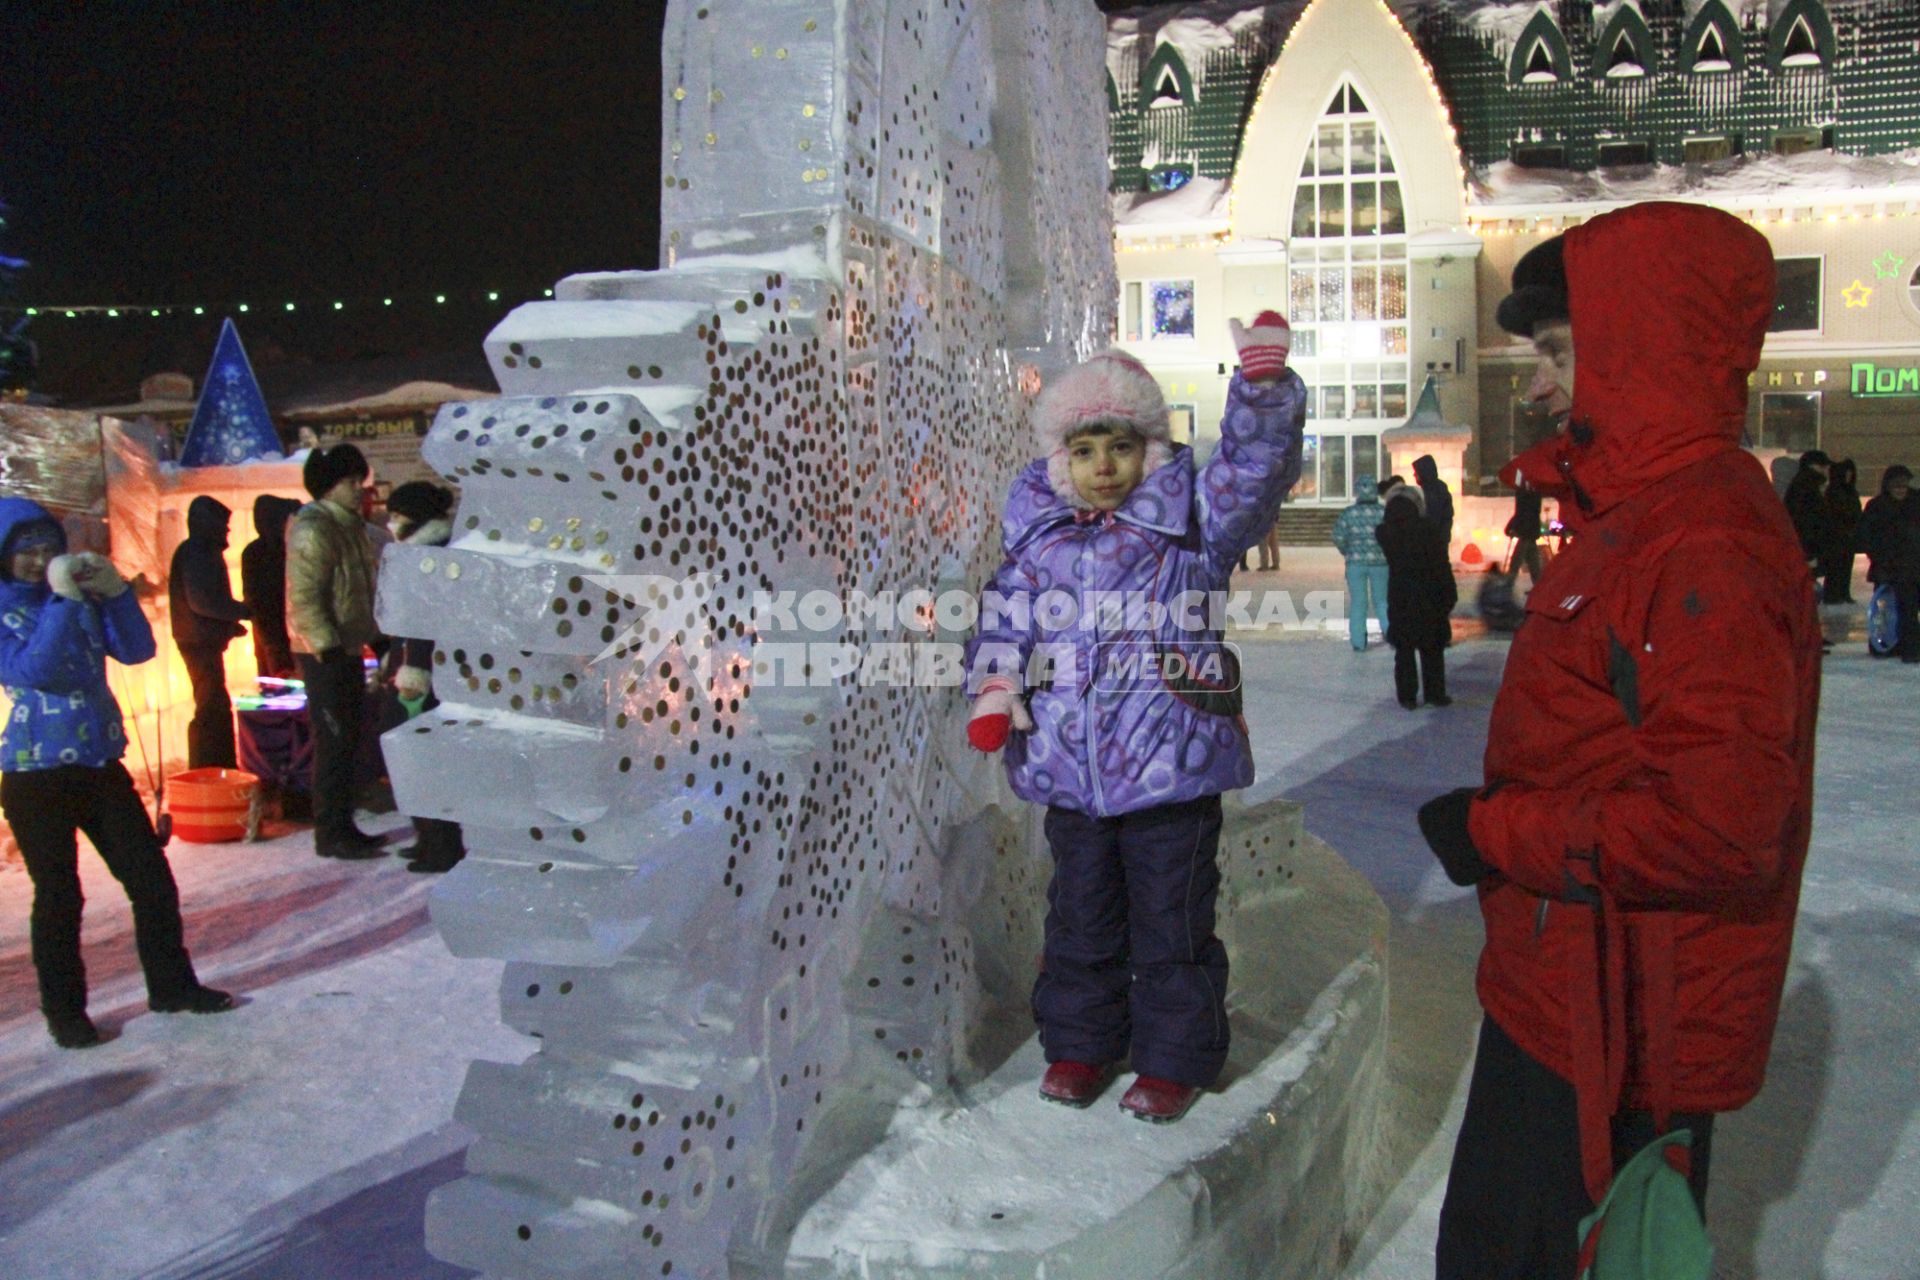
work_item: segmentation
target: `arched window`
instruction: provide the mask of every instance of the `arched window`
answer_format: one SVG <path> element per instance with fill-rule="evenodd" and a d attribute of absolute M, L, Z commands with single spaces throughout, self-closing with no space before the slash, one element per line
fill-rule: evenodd
<path fill-rule="evenodd" d="M 1630 4 L 1619 4 L 1601 32 L 1594 46 L 1597 52 L 1599 74 L 1605 79 L 1616 80 L 1644 77 L 1652 68 L 1652 58 L 1655 45 L 1650 31 L 1637 8 Z"/>
<path fill-rule="evenodd" d="M 1162 43 L 1147 64 L 1141 80 L 1141 105 L 1148 109 L 1195 105 L 1192 76 L 1174 45 Z"/>
<path fill-rule="evenodd" d="M 1333 501 L 1346 498 L 1357 475 L 1378 475 L 1379 432 L 1406 421 L 1410 372 L 1408 270 L 1405 211 L 1398 168 L 1382 124 L 1352 84 L 1340 85 L 1317 124 L 1302 158 L 1289 243 L 1289 316 L 1293 330 L 1292 361 L 1309 387 L 1316 470 L 1304 478 L 1296 499 Z"/>
<path fill-rule="evenodd" d="M 1572 74 L 1570 57 L 1564 37 L 1548 10 L 1541 9 L 1526 24 L 1515 44 L 1509 70 L 1510 80 L 1516 84 L 1548 84 L 1570 79 Z"/>
<path fill-rule="evenodd" d="M 1834 39 L 1831 21 L 1823 5 L 1817 0 L 1790 0 L 1775 16 L 1769 38 L 1768 53 L 1770 65 L 1781 70 L 1814 69 L 1831 65 L 1834 49 Z"/>
<path fill-rule="evenodd" d="M 1723 0 L 1707 0 L 1688 25 L 1682 39 L 1682 70 L 1696 74 L 1715 75 L 1741 71 L 1743 63 L 1743 48 L 1738 26 Z"/>
<path fill-rule="evenodd" d="M 1624 32 L 1615 38 L 1605 72 L 1607 78 L 1614 79 L 1645 76 L 1646 71 L 1640 55 L 1630 38 Z"/>

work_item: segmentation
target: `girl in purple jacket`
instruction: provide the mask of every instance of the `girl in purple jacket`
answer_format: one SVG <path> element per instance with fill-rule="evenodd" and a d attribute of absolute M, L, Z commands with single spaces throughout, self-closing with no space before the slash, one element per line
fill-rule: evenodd
<path fill-rule="evenodd" d="M 1287 367 L 1286 320 L 1264 311 L 1249 329 L 1232 322 L 1242 366 L 1232 379 L 1219 444 L 1204 467 L 1170 437 L 1166 405 L 1151 374 L 1130 355 L 1110 349 L 1073 368 L 1045 389 L 1034 410 L 1040 457 L 1015 479 L 1003 519 L 1005 560 L 983 596 L 980 628 L 967 653 L 971 744 L 984 752 L 1002 749 L 1015 794 L 1047 808 L 1045 827 L 1054 860 L 1043 965 L 1032 1000 L 1048 1067 L 1041 1096 L 1076 1108 L 1091 1105 L 1128 1058 L 1137 1077 L 1119 1105 L 1145 1121 L 1175 1121 L 1219 1074 L 1228 1050 L 1225 947 L 1213 934 L 1222 791 L 1248 786 L 1255 776 L 1240 701 L 1238 662 L 1206 604 L 1271 520 L 1300 472 L 1306 389 Z"/>

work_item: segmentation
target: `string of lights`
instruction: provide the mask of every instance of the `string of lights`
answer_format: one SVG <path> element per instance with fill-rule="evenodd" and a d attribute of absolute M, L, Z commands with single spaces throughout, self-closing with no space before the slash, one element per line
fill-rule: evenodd
<path fill-rule="evenodd" d="M 334 298 L 299 298 L 271 303 L 240 301 L 216 304 L 130 302 L 73 304 L 0 305 L 0 316 L 24 316 L 34 318 L 92 319 L 160 319 L 183 316 L 336 313 L 390 309 L 397 306 L 418 305 L 444 306 L 486 303 L 499 305 L 505 295 L 499 290 L 465 291 Z M 540 296 L 553 298 L 553 289 L 547 287 Z"/>

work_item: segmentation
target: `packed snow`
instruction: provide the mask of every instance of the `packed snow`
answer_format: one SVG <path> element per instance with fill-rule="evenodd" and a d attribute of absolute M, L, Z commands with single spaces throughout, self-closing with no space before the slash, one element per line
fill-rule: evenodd
<path fill-rule="evenodd" d="M 224 1016 L 149 1015 L 143 1002 L 124 898 L 91 852 L 82 852 L 94 1011 L 110 1041 L 84 1053 L 54 1049 L 39 1020 L 25 938 L 30 885 L 17 863 L 0 869 L 0 1274 L 12 1280 L 423 1278 L 467 1275 L 426 1255 L 420 1222 L 427 1191 L 458 1176 L 467 1135 L 450 1118 L 468 1060 L 521 1061 L 534 1045 L 497 1022 L 499 965 L 453 959 L 425 919 L 430 877 L 407 874 L 396 859 L 350 865 L 316 860 L 304 828 L 256 844 L 172 846 L 191 944 L 203 978 L 242 994 L 244 1006 Z M 1720 1278 L 1911 1280 L 1918 1270 L 1910 1217 L 1920 1198 L 1920 1085 L 1911 1060 L 1920 1024 L 1920 895 L 1913 873 L 1913 744 L 1920 735 L 1920 671 L 1865 656 L 1857 612 L 1832 616 L 1836 630 L 1854 629 L 1826 662 L 1814 834 L 1796 950 L 1766 1090 L 1717 1129 L 1709 1221 Z M 1406 713 L 1393 704 L 1389 651 L 1352 652 L 1338 630 L 1242 636 L 1260 778 L 1250 799 L 1283 794 L 1305 802 L 1307 825 L 1366 876 L 1391 911 L 1388 1095 L 1378 1155 L 1398 1185 L 1350 1264 L 1351 1280 L 1424 1280 L 1478 1017 L 1471 981 L 1481 931 L 1472 896 L 1449 885 L 1420 843 L 1412 812 L 1431 793 L 1473 780 L 1506 650 L 1500 639 L 1467 633 L 1448 655 L 1455 707 Z M 1338 589 L 1340 564 L 1334 552 L 1286 548 L 1282 573 L 1245 575 L 1238 585 L 1304 592 Z M 1116 1156 L 1089 1149 L 1089 1168 Z M 398 830 L 393 815 L 362 822 Z"/>

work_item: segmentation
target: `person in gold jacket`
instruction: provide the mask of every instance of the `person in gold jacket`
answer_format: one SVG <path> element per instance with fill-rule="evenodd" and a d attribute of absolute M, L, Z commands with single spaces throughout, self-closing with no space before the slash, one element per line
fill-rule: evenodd
<path fill-rule="evenodd" d="M 295 514 L 287 527 L 287 618 L 291 644 L 305 686 L 314 738 L 313 795 L 316 853 L 322 857 L 356 859 L 384 856 L 380 839 L 359 830 L 353 822 L 354 765 L 363 728 L 365 688 L 361 651 L 378 635 L 373 616 L 376 562 L 360 512 L 360 493 L 371 477 L 365 457 L 350 443 L 311 450 L 303 468 L 303 483 L 314 499 Z"/>

